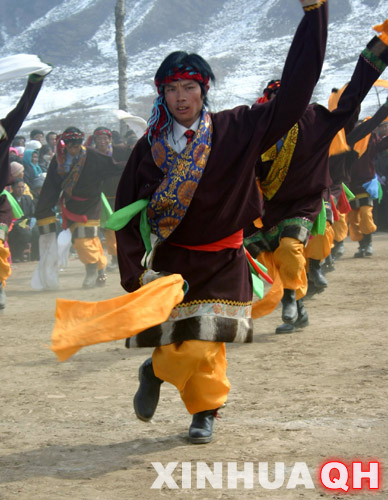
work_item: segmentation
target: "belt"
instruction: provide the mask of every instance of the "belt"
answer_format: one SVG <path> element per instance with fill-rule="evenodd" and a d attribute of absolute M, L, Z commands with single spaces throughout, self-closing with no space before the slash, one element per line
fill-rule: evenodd
<path fill-rule="evenodd" d="M 237 249 L 241 247 L 243 243 L 243 230 L 241 229 L 233 234 L 227 237 L 212 243 L 201 245 L 186 245 L 169 242 L 167 242 L 171 245 L 185 248 L 190 250 L 199 251 L 217 252 L 226 249 Z"/>

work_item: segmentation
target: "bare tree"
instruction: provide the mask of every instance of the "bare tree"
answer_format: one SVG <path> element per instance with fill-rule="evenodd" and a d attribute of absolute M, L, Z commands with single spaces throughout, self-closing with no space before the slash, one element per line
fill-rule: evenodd
<path fill-rule="evenodd" d="M 125 29 L 124 25 L 125 17 L 125 0 L 117 0 L 115 8 L 115 36 L 118 58 L 118 74 L 119 96 L 119 109 L 126 111 L 128 111 L 127 86 L 127 59 L 125 43 Z M 120 125 L 120 133 L 123 134 L 126 132 L 126 126 L 122 119 Z"/>

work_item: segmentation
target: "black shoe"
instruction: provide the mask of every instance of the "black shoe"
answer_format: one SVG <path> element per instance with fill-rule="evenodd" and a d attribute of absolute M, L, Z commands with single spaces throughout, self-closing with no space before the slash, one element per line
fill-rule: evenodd
<path fill-rule="evenodd" d="M 104 287 L 106 283 L 107 277 L 107 276 L 105 273 L 105 268 L 100 270 L 99 269 L 98 274 L 96 280 L 95 285 L 99 287 Z"/>
<path fill-rule="evenodd" d="M 295 323 L 296 328 L 303 328 L 309 325 L 309 320 L 308 315 L 306 309 L 304 305 L 303 299 L 299 299 L 297 302 L 298 313 L 298 317 L 296 322 Z"/>
<path fill-rule="evenodd" d="M 275 333 L 280 334 L 287 334 L 292 333 L 296 331 L 296 326 L 295 328 L 294 324 L 287 323 L 283 323 L 275 329 Z"/>
<path fill-rule="evenodd" d="M 316 287 L 312 281 L 308 280 L 308 287 L 307 292 L 304 298 L 306 300 L 312 297 L 317 294 L 319 294 L 325 291 L 325 288 L 319 287 L 321 288 Z"/>
<path fill-rule="evenodd" d="M 139 368 L 139 380 L 140 384 L 133 401 L 136 416 L 141 420 L 147 422 L 153 417 L 158 404 L 160 393 L 160 387 L 163 382 L 164 381 L 155 376 L 152 364 L 152 358 L 148 358 Z"/>
<path fill-rule="evenodd" d="M 213 434 L 213 430 L 214 420 L 217 413 L 217 409 L 215 410 L 208 410 L 194 414 L 193 416 L 191 425 L 189 429 L 189 441 L 193 444 L 204 444 L 208 443 L 212 440 Z"/>
<path fill-rule="evenodd" d="M 284 292 L 282 300 L 282 321 L 285 323 L 291 323 L 291 324 L 295 322 L 298 316 L 297 305 L 296 301 L 295 290 L 288 289 L 284 289 Z"/>
<path fill-rule="evenodd" d="M 316 288 L 325 288 L 328 286 L 328 282 L 324 276 L 322 272 L 321 265 L 319 260 L 311 259 L 310 257 L 309 262 L 309 270 L 308 277 L 310 281 L 314 284 Z"/>
<path fill-rule="evenodd" d="M 304 328 L 309 325 L 308 315 L 304 305 L 302 299 L 298 299 L 297 304 L 298 316 L 296 321 L 292 324 L 288 323 L 284 323 L 275 329 L 275 333 L 279 334 L 283 334 L 292 333 L 298 329 Z"/>
<path fill-rule="evenodd" d="M 85 269 L 86 267 L 86 275 L 82 285 L 82 288 L 87 289 L 92 288 L 96 286 L 96 281 L 98 276 L 97 263 L 92 263 L 94 264 L 86 264 Z"/>
<path fill-rule="evenodd" d="M 365 252 L 364 247 L 363 249 L 360 245 L 357 251 L 354 255 L 354 258 L 361 258 L 365 257 Z"/>

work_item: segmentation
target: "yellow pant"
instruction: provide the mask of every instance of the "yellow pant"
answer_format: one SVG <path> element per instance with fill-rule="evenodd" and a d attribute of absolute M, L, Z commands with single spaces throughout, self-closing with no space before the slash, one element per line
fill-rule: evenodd
<path fill-rule="evenodd" d="M 174 385 L 179 390 L 181 398 L 190 414 L 218 408 L 224 404 L 230 389 L 230 384 L 226 374 L 227 365 L 225 343 L 194 340 L 189 340 L 155 348 L 152 357 L 154 373 L 159 378 Z"/>
<path fill-rule="evenodd" d="M 324 235 L 316 235 L 311 238 L 308 243 L 305 250 L 305 256 L 307 260 L 309 258 L 320 261 L 326 258 L 330 255 L 334 240 L 334 231 L 330 223 L 326 221 L 326 226 Z"/>
<path fill-rule="evenodd" d="M 347 237 L 348 231 L 348 227 L 345 214 L 339 213 L 339 220 L 334 222 L 332 226 L 334 233 L 334 240 L 338 242 L 342 242 Z"/>
<path fill-rule="evenodd" d="M 105 238 L 105 242 L 107 251 L 109 255 L 113 256 L 117 256 L 117 245 L 116 240 L 115 231 L 108 229 L 104 229 L 103 231 Z"/>
<path fill-rule="evenodd" d="M 296 290 L 296 296 L 297 300 L 305 296 L 307 292 L 307 279 L 305 267 L 306 263 L 304 252 L 304 245 L 299 240 L 289 237 L 285 237 L 280 240 L 278 248 L 273 252 L 261 252 L 257 258 L 268 270 L 268 273 L 273 280 L 273 284 L 262 300 L 255 302 L 252 307 L 252 318 L 255 319 L 269 314 L 277 307 L 283 296 L 284 288 Z"/>
<path fill-rule="evenodd" d="M 98 270 L 104 269 L 107 264 L 107 258 L 104 254 L 100 239 L 97 237 L 92 238 L 75 238 L 73 245 L 76 251 L 81 262 L 86 265 L 91 264 L 97 263 Z"/>
<path fill-rule="evenodd" d="M 359 209 L 352 210 L 348 213 L 349 231 L 350 238 L 354 241 L 361 241 L 365 235 L 375 232 L 377 228 L 373 220 L 373 206 L 361 206 Z"/>
<path fill-rule="evenodd" d="M 9 256 L 10 254 L 9 249 L 4 247 L 4 243 L 3 240 L 0 240 L 0 281 L 3 285 L 4 286 L 7 279 L 11 274 L 11 267 L 8 261 Z"/>

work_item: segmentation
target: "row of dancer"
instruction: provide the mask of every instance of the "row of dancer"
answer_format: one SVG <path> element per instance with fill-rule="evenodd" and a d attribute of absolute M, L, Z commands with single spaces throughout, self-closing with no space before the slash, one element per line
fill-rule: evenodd
<path fill-rule="evenodd" d="M 140 229 L 140 213 L 117 232 L 118 256 L 122 285 L 129 293 L 167 273 L 179 273 L 188 281 L 189 288 L 181 304 L 175 308 L 168 321 L 130 338 L 126 345 L 156 347 L 151 356 L 139 368 L 140 384 L 134 398 L 134 408 L 139 419 L 149 421 L 157 409 L 162 383 L 168 382 L 176 386 L 192 418 L 188 439 L 193 443 L 206 443 L 212 440 L 214 419 L 218 410 L 226 401 L 230 386 L 226 373 L 225 342 L 250 342 L 253 334 L 252 318 L 258 317 L 266 299 L 252 305 L 252 283 L 243 245 L 243 229 L 248 248 L 255 257 L 267 256 L 263 260 L 281 291 L 273 302 L 273 308 L 283 298 L 283 315 L 292 319 L 298 318 L 298 302 L 307 290 L 304 249 L 317 217 L 323 210 L 323 193 L 331 184 L 328 166 L 329 147 L 336 133 L 344 127 L 388 62 L 388 22 L 376 29 L 381 35 L 374 38 L 362 52 L 351 80 L 336 110 L 330 111 L 322 106 L 308 104 L 323 62 L 327 23 L 327 1 L 303 1 L 305 14 L 292 44 L 276 96 L 267 102 L 209 114 L 205 108 L 209 87 L 213 74 L 208 64 L 196 54 L 173 53 L 164 60 L 154 76 L 158 95 L 150 120 L 148 132 L 136 145 L 118 186 L 116 208 L 122 209 L 141 199 L 145 202 L 151 229 L 159 238 L 147 267 L 142 259 L 145 251 Z M 263 225 L 260 231 L 250 223 L 260 217 Z M 261 199 L 256 183 L 258 176 L 263 195 Z M 267 244 L 264 250 L 258 245 L 265 240 Z"/>

